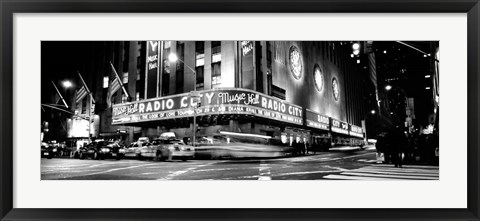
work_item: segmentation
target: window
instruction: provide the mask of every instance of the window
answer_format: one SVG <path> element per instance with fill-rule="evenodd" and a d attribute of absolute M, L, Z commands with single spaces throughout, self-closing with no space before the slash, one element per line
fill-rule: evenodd
<path fill-rule="evenodd" d="M 165 49 L 169 49 L 171 46 L 171 41 L 164 41 L 164 47 Z"/>
<path fill-rule="evenodd" d="M 82 99 L 82 107 L 81 114 L 86 114 L 87 105 L 87 101 L 88 97 L 87 99 Z M 114 101 L 114 99 L 111 100 Z"/>
<path fill-rule="evenodd" d="M 212 41 L 211 48 L 212 46 L 212 63 L 222 62 L 221 61 L 221 42 L 219 41 Z"/>
<path fill-rule="evenodd" d="M 267 51 L 267 68 L 270 69 L 272 68 L 272 53 L 271 44 L 268 40 L 266 43 Z"/>
<path fill-rule="evenodd" d="M 212 66 L 212 88 L 220 86 L 221 82 L 221 62 L 217 62 L 219 63 L 213 63 Z"/>
<path fill-rule="evenodd" d="M 204 56 L 205 58 L 204 49 L 204 42 L 202 41 L 196 41 L 195 44 L 196 60 L 195 67 L 203 66 L 204 64 Z"/>
<path fill-rule="evenodd" d="M 122 103 L 128 102 L 128 97 L 126 96 L 122 96 Z"/>
<path fill-rule="evenodd" d="M 125 43 L 124 41 L 123 50 L 123 72 L 128 72 L 129 66 L 129 56 L 130 42 L 126 41 Z"/>
<path fill-rule="evenodd" d="M 103 88 L 108 88 L 109 84 L 109 76 L 104 76 L 103 81 Z"/>
<path fill-rule="evenodd" d="M 183 93 L 184 91 L 183 82 L 184 84 L 184 63 L 179 61 L 176 62 L 176 78 L 175 87 L 175 93 Z M 184 43 L 181 43 L 177 41 L 176 52 L 178 59 L 183 61 L 184 59 Z"/>
<path fill-rule="evenodd" d="M 200 66 L 195 68 L 196 74 L 196 89 L 199 90 L 203 90 L 204 88 L 204 66 Z"/>
<path fill-rule="evenodd" d="M 163 63 L 163 73 L 166 74 L 170 74 L 170 62 L 168 58 L 168 56 L 170 53 L 170 48 L 165 48 L 163 53 L 165 53 L 163 54 L 167 56 L 164 56 Z"/>
<path fill-rule="evenodd" d="M 221 41 L 212 41 L 211 48 L 212 46 L 212 89 L 221 85 Z"/>
<path fill-rule="evenodd" d="M 128 82 L 128 77 L 129 73 L 128 72 L 124 72 L 123 75 L 123 79 L 122 80 L 123 84 L 127 84 Z"/>

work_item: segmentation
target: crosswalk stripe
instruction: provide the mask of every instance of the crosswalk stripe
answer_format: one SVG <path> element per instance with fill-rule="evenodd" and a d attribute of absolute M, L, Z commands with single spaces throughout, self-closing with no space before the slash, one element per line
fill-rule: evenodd
<path fill-rule="evenodd" d="M 325 178 L 339 180 L 366 180 L 364 177 L 349 176 L 337 175 L 329 175 L 323 178 Z M 386 178 L 378 178 L 372 177 L 367 180 L 391 180 L 392 179 Z"/>
<path fill-rule="evenodd" d="M 352 175 L 357 176 L 374 177 L 378 177 L 393 178 L 412 179 L 437 179 L 435 178 L 429 177 L 415 176 L 407 175 L 407 176 L 388 174 L 380 174 L 366 173 L 348 172 L 344 172 L 343 175 Z"/>
<path fill-rule="evenodd" d="M 383 171 L 371 170 L 363 169 L 361 170 L 354 170 L 352 171 L 359 172 L 363 172 L 381 174 L 387 174 L 398 175 L 402 175 L 406 173 L 391 171 Z M 413 173 L 408 175 L 415 176 L 425 176 L 438 177 L 438 173 Z"/>
<path fill-rule="evenodd" d="M 410 166 L 407 168 L 402 168 L 392 167 L 392 165 L 373 165 L 365 167 L 351 170 L 345 171 L 339 174 L 334 174 L 328 175 L 322 178 L 328 179 L 347 180 L 386 180 L 390 179 L 423 180 L 439 180 L 439 172 L 438 167 L 432 166 Z"/>
<path fill-rule="evenodd" d="M 431 170 L 413 169 L 395 168 L 384 168 L 378 169 L 374 167 L 364 167 L 356 170 L 366 170 L 381 171 L 396 172 L 400 172 L 404 173 L 408 172 L 413 173 L 419 173 L 434 174 L 438 174 L 438 170 Z"/>

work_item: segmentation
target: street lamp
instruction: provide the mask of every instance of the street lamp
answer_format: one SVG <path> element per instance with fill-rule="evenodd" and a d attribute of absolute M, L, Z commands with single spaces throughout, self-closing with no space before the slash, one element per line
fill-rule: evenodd
<path fill-rule="evenodd" d="M 62 82 L 63 86 L 67 89 L 71 87 L 72 87 L 73 83 L 72 85 L 71 81 L 66 80 Z"/>
<path fill-rule="evenodd" d="M 193 106 L 193 131 L 192 133 L 193 137 L 192 142 L 193 146 L 195 146 L 196 134 L 196 109 L 198 104 L 198 100 L 199 96 L 195 93 L 191 94 L 190 96 L 195 98 L 195 106 Z M 178 58 L 176 54 L 172 53 L 170 53 L 168 57 L 169 61 L 173 63 L 177 61 L 177 60 L 181 62 L 194 73 L 194 83 L 193 92 L 196 92 L 196 84 L 197 74 L 195 70 L 188 65 L 182 60 Z"/>

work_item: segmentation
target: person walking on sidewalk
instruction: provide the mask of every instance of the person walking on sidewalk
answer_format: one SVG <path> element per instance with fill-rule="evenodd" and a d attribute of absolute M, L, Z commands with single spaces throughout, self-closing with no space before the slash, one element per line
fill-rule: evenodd
<path fill-rule="evenodd" d="M 392 159 L 395 165 L 395 167 L 402 167 L 403 161 L 403 157 L 404 149 L 407 144 L 407 139 L 405 134 L 403 130 L 402 129 L 400 124 L 396 124 L 392 129 L 388 138 L 390 145 L 389 145 L 392 149 Z"/>

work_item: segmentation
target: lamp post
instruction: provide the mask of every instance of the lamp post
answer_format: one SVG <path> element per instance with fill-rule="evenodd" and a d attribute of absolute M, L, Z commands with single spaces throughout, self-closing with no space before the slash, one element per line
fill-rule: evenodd
<path fill-rule="evenodd" d="M 196 102 L 195 101 L 195 106 L 193 106 L 193 123 L 192 136 L 193 134 L 192 142 L 193 146 L 195 146 L 196 136 L 196 110 L 198 103 L 198 95 L 194 92 L 196 92 L 196 81 L 197 75 L 196 71 L 184 62 L 184 61 L 177 57 L 177 55 L 173 53 L 170 53 L 168 57 L 170 62 L 176 62 L 177 60 L 181 62 L 189 69 L 194 73 L 194 80 L 193 93 L 190 94 L 190 97 L 194 97 Z"/>

